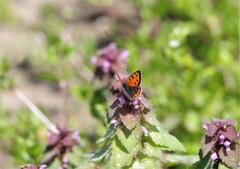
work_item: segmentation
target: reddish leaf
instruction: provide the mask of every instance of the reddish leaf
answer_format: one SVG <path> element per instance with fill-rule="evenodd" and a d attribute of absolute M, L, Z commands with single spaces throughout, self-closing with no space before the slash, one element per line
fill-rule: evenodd
<path fill-rule="evenodd" d="M 216 142 L 216 140 L 214 141 L 212 137 L 209 137 L 206 135 L 202 137 L 201 142 L 202 146 L 201 147 L 203 157 L 208 154 L 208 153 L 214 146 Z"/>
<path fill-rule="evenodd" d="M 138 123 L 139 125 L 140 120 L 140 116 L 137 116 L 130 113 L 126 113 L 120 112 L 120 119 L 124 125 L 128 130 L 132 130 Z"/>
<path fill-rule="evenodd" d="M 218 153 L 219 157 L 225 165 L 233 169 L 236 169 L 240 167 L 240 145 L 238 144 L 233 143 L 231 146 L 231 150 L 227 151 L 225 151 L 227 150 L 223 147 L 222 146 Z"/>
<path fill-rule="evenodd" d="M 221 134 L 225 136 L 225 137 L 231 141 L 234 141 L 239 139 L 238 134 L 238 133 L 235 128 L 234 126 L 227 126 L 227 127 L 224 131 L 220 131 Z"/>

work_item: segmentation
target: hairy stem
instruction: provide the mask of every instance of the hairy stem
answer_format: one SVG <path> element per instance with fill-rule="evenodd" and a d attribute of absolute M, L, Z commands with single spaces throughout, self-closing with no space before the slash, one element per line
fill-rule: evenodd
<path fill-rule="evenodd" d="M 52 132 L 56 134 L 60 133 L 59 132 L 55 125 L 36 107 L 32 101 L 28 98 L 19 90 L 15 90 L 14 92 L 17 98 L 28 107 L 31 111 L 45 126 Z"/>

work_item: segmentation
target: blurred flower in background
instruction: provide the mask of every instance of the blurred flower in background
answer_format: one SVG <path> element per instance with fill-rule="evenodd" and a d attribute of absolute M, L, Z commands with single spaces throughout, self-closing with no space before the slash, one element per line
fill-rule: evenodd
<path fill-rule="evenodd" d="M 109 82 L 112 77 L 117 73 L 127 69 L 128 65 L 126 61 L 127 57 L 129 56 L 129 52 L 126 50 L 119 50 L 115 43 L 110 43 L 109 45 L 101 49 L 97 52 L 96 56 L 93 56 L 92 61 L 96 68 L 95 72 L 95 76 L 99 77 L 101 80 Z"/>
<path fill-rule="evenodd" d="M 69 159 L 68 161 L 67 153 L 72 151 L 73 147 L 77 145 L 80 139 L 78 131 L 72 129 L 64 128 L 59 125 L 56 125 L 57 129 L 59 130 L 59 134 L 55 134 L 51 132 L 48 133 L 48 143 L 45 152 L 48 153 L 48 152 L 52 155 L 46 160 L 45 160 L 44 164 L 49 164 L 53 162 L 56 158 L 60 160 L 62 166 L 58 168 L 64 169 L 67 168 L 68 168 L 69 164 Z"/>

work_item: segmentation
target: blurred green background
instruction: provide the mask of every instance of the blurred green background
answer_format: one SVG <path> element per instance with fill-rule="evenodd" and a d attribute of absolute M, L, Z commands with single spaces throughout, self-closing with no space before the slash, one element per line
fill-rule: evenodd
<path fill-rule="evenodd" d="M 95 67 L 91 64 L 91 57 L 95 54 L 97 49 L 106 45 L 110 42 L 115 42 L 120 48 L 131 51 L 128 60 L 130 72 L 140 69 L 143 75 L 143 90 L 164 128 L 177 137 L 187 148 L 187 154 L 197 154 L 200 147 L 200 139 L 204 131 L 202 124 L 209 121 L 212 117 L 223 119 L 229 118 L 239 122 L 239 20 L 239 2 L 234 0 L 221 1 L 211 0 L 143 0 L 120 1 L 114 0 L 72 0 L 68 1 L 26 0 L 22 1 L 12 0 L 0 0 L 0 88 L 1 92 L 0 113 L 0 131 L 1 139 L 0 168 L 7 168 L 28 163 L 39 163 L 46 143 L 46 128 L 23 104 L 16 99 L 12 88 L 20 89 L 40 108 L 53 123 L 60 123 L 79 130 L 82 138 L 80 152 L 87 153 L 96 148 L 95 141 L 105 133 L 106 128 L 91 111 L 91 98 L 102 98 L 94 92 L 99 86 L 90 82 Z M 105 113 L 104 105 L 98 104 L 95 108 Z"/>

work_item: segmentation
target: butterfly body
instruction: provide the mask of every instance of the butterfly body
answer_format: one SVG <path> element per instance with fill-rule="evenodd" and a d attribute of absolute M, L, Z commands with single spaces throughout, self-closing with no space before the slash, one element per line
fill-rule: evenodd
<path fill-rule="evenodd" d="M 132 99 L 133 99 L 139 96 L 141 92 L 141 90 L 142 90 L 140 85 L 141 85 L 142 78 L 141 75 L 141 71 L 139 70 L 135 72 L 131 75 L 124 81 L 122 81 L 122 80 L 119 76 L 118 74 L 118 77 L 122 87 L 122 89 L 126 97 L 131 100 Z"/>

